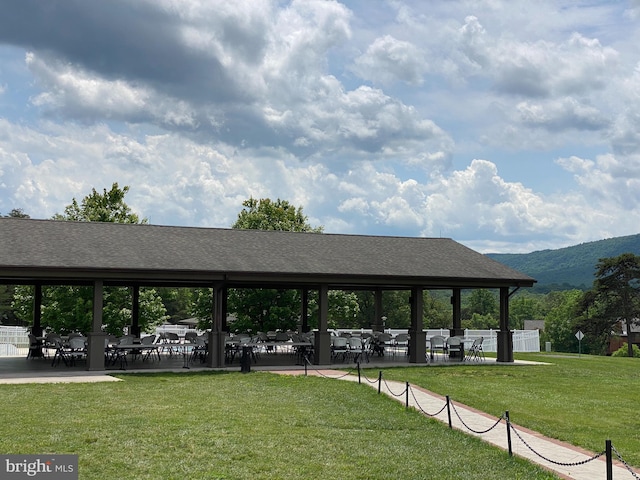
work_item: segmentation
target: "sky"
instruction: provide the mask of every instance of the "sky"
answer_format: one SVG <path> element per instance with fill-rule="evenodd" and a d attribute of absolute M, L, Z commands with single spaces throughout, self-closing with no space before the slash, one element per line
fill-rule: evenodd
<path fill-rule="evenodd" d="M 312 226 L 323 226 L 326 233 L 447 237 L 484 253 L 521 253 L 640 233 L 640 0 L 621 1 L 503 0 L 451 1 L 404 0 L 303 1 L 219 0 L 0 0 L 0 216 L 18 207 L 33 218 L 50 218 L 95 189 L 101 193 L 115 182 L 130 189 L 124 201 L 151 224 L 203 227 L 231 227 L 247 198 L 282 199 L 302 208 Z"/>

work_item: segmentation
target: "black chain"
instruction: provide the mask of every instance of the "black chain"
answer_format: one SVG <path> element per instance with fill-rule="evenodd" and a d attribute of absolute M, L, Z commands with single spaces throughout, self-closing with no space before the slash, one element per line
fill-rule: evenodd
<path fill-rule="evenodd" d="M 424 414 L 431 417 L 434 417 L 438 415 L 444 411 L 447 405 L 446 401 L 443 406 L 437 413 L 431 414 L 425 411 L 419 403 L 412 388 L 410 386 L 410 391 L 415 402 L 419 410 Z"/>
<path fill-rule="evenodd" d="M 352 374 L 354 372 L 351 370 L 347 371 L 344 375 L 336 376 L 330 376 L 323 373 L 319 370 L 314 367 L 311 368 L 322 377 L 332 379 L 341 379 L 347 376 Z M 307 364 L 312 365 L 308 359 L 309 358 L 306 358 Z"/>
<path fill-rule="evenodd" d="M 388 391 L 392 396 L 399 397 L 405 394 L 407 390 L 405 386 L 405 388 L 401 393 L 397 394 L 394 393 L 390 388 L 386 381 L 386 380 L 383 379 L 383 381 Z"/>
<path fill-rule="evenodd" d="M 365 374 L 361 372 L 361 377 L 363 377 L 368 383 L 373 384 L 377 383 L 379 379 L 377 378 L 373 379 L 373 380 L 368 378 Z"/>
<path fill-rule="evenodd" d="M 504 415 L 498 418 L 494 425 L 493 425 L 487 429 L 482 431 L 477 431 L 468 426 L 463 420 L 460 416 L 453 402 L 450 402 L 457 417 L 464 426 L 466 428 L 472 432 L 476 434 L 483 434 L 487 433 L 493 429 L 501 422 L 504 417 Z"/>
<path fill-rule="evenodd" d="M 515 429 L 511 423 L 508 424 L 510 428 L 529 450 L 539 457 L 551 463 L 556 465 L 570 467 L 583 465 L 597 459 L 607 452 L 603 451 L 587 459 L 578 462 L 568 463 L 558 462 L 550 459 L 535 451 L 522 437 Z"/>
<path fill-rule="evenodd" d="M 616 455 L 620 461 L 631 474 L 634 478 L 640 480 L 640 478 L 631 468 L 622 457 L 613 445 L 611 445 L 612 450 Z"/>

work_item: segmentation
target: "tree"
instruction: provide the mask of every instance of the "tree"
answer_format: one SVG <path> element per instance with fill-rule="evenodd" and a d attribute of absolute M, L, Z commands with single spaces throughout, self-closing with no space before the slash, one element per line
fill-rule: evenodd
<path fill-rule="evenodd" d="M 206 330 L 212 328 L 213 291 L 213 288 L 196 288 L 191 290 L 192 301 L 191 306 L 190 316 L 197 318 L 198 322 L 197 328 L 201 330 Z"/>
<path fill-rule="evenodd" d="M 233 325 L 228 325 L 231 330 L 238 331 L 255 330 L 260 331 L 291 330 L 295 329 L 300 315 L 300 296 L 297 290 L 273 289 L 230 289 L 228 302 L 229 310 L 235 313 L 236 319 Z"/>
<path fill-rule="evenodd" d="M 340 290 L 328 290 L 328 309 L 327 316 L 328 328 L 358 328 L 362 326 L 358 323 L 358 315 L 360 311 L 360 306 L 358 302 L 358 298 L 355 292 L 348 292 Z M 310 297 L 310 305 L 309 326 L 313 328 L 317 327 L 317 294 L 313 293 Z"/>
<path fill-rule="evenodd" d="M 8 215 L 3 215 L 3 217 L 24 218 L 30 218 L 29 214 L 24 213 L 23 209 L 19 208 L 14 208 L 16 209 L 12 209 Z"/>
<path fill-rule="evenodd" d="M 425 291 L 423 296 L 424 300 L 424 327 L 433 329 L 444 328 L 449 328 L 452 323 L 452 307 L 450 295 L 442 291 L 432 291 L 434 292 Z"/>
<path fill-rule="evenodd" d="M 13 309 L 11 306 L 14 298 L 16 286 L 14 285 L 6 285 L 2 284 L 0 287 L 0 324 L 9 325 L 14 325 L 20 323 L 17 319 Z"/>
<path fill-rule="evenodd" d="M 621 333 L 621 327 L 618 318 L 609 318 L 606 314 L 606 304 L 598 296 L 596 291 L 592 289 L 583 293 L 576 314 L 576 328 L 584 333 L 584 338 L 582 341 L 583 351 L 586 353 L 596 353 L 602 355 L 608 354 L 609 346 L 612 337 Z"/>
<path fill-rule="evenodd" d="M 497 328 L 499 325 L 499 313 L 497 297 L 495 293 L 488 289 L 474 289 L 468 294 L 463 297 L 464 301 L 461 314 L 463 319 L 463 323 L 467 328 L 484 329 Z"/>
<path fill-rule="evenodd" d="M 197 297 L 197 293 L 198 289 L 188 288 L 175 288 L 161 287 L 156 289 L 158 294 L 162 299 L 162 301 L 167 311 L 168 321 L 172 323 L 176 323 L 180 320 L 193 316 L 194 305 L 194 301 Z M 211 302 L 209 298 L 208 310 L 209 320 L 211 315 Z"/>
<path fill-rule="evenodd" d="M 471 293 L 468 299 L 469 308 L 472 313 L 476 313 L 482 315 L 494 315 L 498 313 L 498 303 L 494 293 L 487 289 L 474 289 Z"/>
<path fill-rule="evenodd" d="M 640 257 L 631 253 L 626 253 L 616 257 L 602 258 L 597 262 L 594 285 L 595 294 L 593 298 L 601 302 L 603 306 L 602 311 L 603 316 L 613 322 L 625 322 L 628 339 L 628 356 L 633 356 L 631 327 L 637 322 L 640 306 Z"/>
<path fill-rule="evenodd" d="M 451 325 L 452 311 L 450 297 L 439 291 L 423 291 L 423 322 L 424 328 L 447 328 Z M 383 291 L 383 310 L 382 314 L 386 317 L 385 328 L 409 328 L 411 321 L 411 308 L 409 302 L 410 293 L 406 291 Z M 363 290 L 354 292 L 359 308 L 354 321 L 354 326 L 361 328 L 370 328 L 381 320 L 375 318 L 375 292 Z"/>
<path fill-rule="evenodd" d="M 568 290 L 552 292 L 547 295 L 547 312 L 545 316 L 545 329 L 543 340 L 551 341 L 556 351 L 570 352 L 577 350 L 577 341 L 575 335 L 577 330 L 576 321 L 576 313 L 579 309 L 580 304 L 582 297 L 582 291 L 578 290 Z"/>
<path fill-rule="evenodd" d="M 328 293 L 328 322 L 329 328 L 356 328 L 359 326 L 356 322 L 360 308 L 357 297 L 354 292 L 349 292 L 338 290 L 330 290 Z"/>
<path fill-rule="evenodd" d="M 92 193 L 84 197 L 80 205 L 74 197 L 72 203 L 65 207 L 64 214 L 55 214 L 52 219 L 59 220 L 89 222 L 103 222 L 137 224 L 141 223 L 146 224 L 148 219 L 140 219 L 137 214 L 133 213 L 129 206 L 125 203 L 124 198 L 129 190 L 129 186 L 124 186 L 121 190 L 117 183 L 113 183 L 109 191 L 105 188 L 103 194 L 99 194 L 94 187 Z"/>
<path fill-rule="evenodd" d="M 73 331 L 87 332 L 91 330 L 93 296 L 92 289 L 88 287 L 68 286 L 45 286 L 42 291 L 43 297 L 41 317 L 41 325 L 45 328 L 50 328 L 59 333 L 67 333 Z M 64 214 L 56 214 L 53 218 L 60 221 L 79 221 L 86 222 L 97 221 L 119 223 L 146 223 L 146 219 L 141 220 L 123 200 L 129 189 L 128 185 L 120 189 L 115 182 L 110 191 L 104 190 L 104 194 L 99 194 L 95 189 L 79 203 L 74 198 L 71 204 L 65 207 Z M 105 330 L 116 335 L 121 335 L 125 327 L 132 323 L 132 289 L 127 287 L 105 287 L 104 292 L 103 325 Z M 155 290 L 142 288 L 139 294 L 139 326 L 144 331 L 149 331 L 166 319 L 166 310 Z M 16 287 L 16 294 L 13 302 L 13 306 L 18 316 L 25 322 L 30 322 L 33 317 L 33 287 Z"/>
<path fill-rule="evenodd" d="M 299 232 L 309 232 L 322 233 L 324 227 L 313 227 L 308 223 L 308 219 L 303 213 L 302 207 L 297 208 L 289 203 L 288 201 L 279 199 L 275 202 L 269 199 L 265 199 L 257 200 L 253 198 L 249 198 L 243 202 L 244 209 L 240 212 L 236 221 L 232 228 L 241 229 L 272 230 Z"/>
<path fill-rule="evenodd" d="M 499 329 L 499 320 L 494 316 L 490 314 L 482 314 L 473 312 L 470 319 L 466 319 L 461 322 L 464 328 L 472 329 L 476 330 Z"/>
<path fill-rule="evenodd" d="M 539 295 L 526 294 L 517 294 L 510 302 L 509 308 L 510 326 L 515 329 L 524 329 L 524 320 L 531 320 L 542 319 L 543 317 L 542 297 Z"/>
<path fill-rule="evenodd" d="M 384 328 L 407 328 L 410 324 L 410 313 L 411 311 L 409 301 L 410 292 L 406 290 L 404 291 L 397 291 L 391 290 L 382 292 L 382 303 L 383 307 L 382 316 L 386 317 L 384 324 Z M 375 319 L 375 294 L 371 291 L 357 291 L 353 293 L 353 298 L 358 302 L 358 307 L 357 311 L 351 311 L 353 317 L 350 324 L 344 326 L 348 327 L 365 328 L 369 328 L 378 323 L 382 326 L 382 322 L 380 318 Z M 346 295 L 344 292 L 336 292 L 336 294 L 341 294 Z"/>
<path fill-rule="evenodd" d="M 370 328 L 375 322 L 375 294 L 371 291 L 360 290 L 353 292 L 358 303 L 359 307 L 358 311 L 354 320 L 354 326 L 361 328 Z"/>

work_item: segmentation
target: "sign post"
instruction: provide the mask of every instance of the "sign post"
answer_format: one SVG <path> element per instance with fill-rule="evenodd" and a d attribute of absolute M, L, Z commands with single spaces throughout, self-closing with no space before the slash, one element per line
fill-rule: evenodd
<path fill-rule="evenodd" d="M 575 335 L 579 342 L 579 358 L 581 355 L 581 340 L 583 339 L 584 335 L 582 331 L 580 330 L 578 330 L 578 331 Z"/>

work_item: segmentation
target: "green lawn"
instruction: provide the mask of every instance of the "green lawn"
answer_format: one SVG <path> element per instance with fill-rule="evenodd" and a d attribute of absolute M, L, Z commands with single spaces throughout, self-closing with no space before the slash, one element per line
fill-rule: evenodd
<path fill-rule="evenodd" d="M 526 366 L 494 366 L 467 364 L 455 367 L 397 368 L 383 370 L 384 379 L 407 381 L 497 416 L 508 410 L 512 422 L 595 452 L 604 451 L 606 439 L 610 439 L 625 461 L 635 466 L 640 466 L 640 422 L 638 416 L 640 393 L 640 360 L 632 358 L 617 358 L 581 355 L 516 354 L 516 359 L 548 362 L 552 365 Z M 377 376 L 377 371 L 368 370 L 367 376 Z"/>
<path fill-rule="evenodd" d="M 422 415 L 364 385 L 317 377 L 290 377 L 258 372 L 248 374 L 207 372 L 177 374 L 121 375 L 123 382 L 81 384 L 0 385 L 2 435 L 0 439 L 0 451 L 6 454 L 74 453 L 79 455 L 80 479 L 296 479 L 329 478 L 369 479 L 428 478 L 465 479 L 550 479 L 556 477 L 536 467 Z M 431 376 L 441 370 L 457 377 L 454 369 L 430 369 Z"/>

